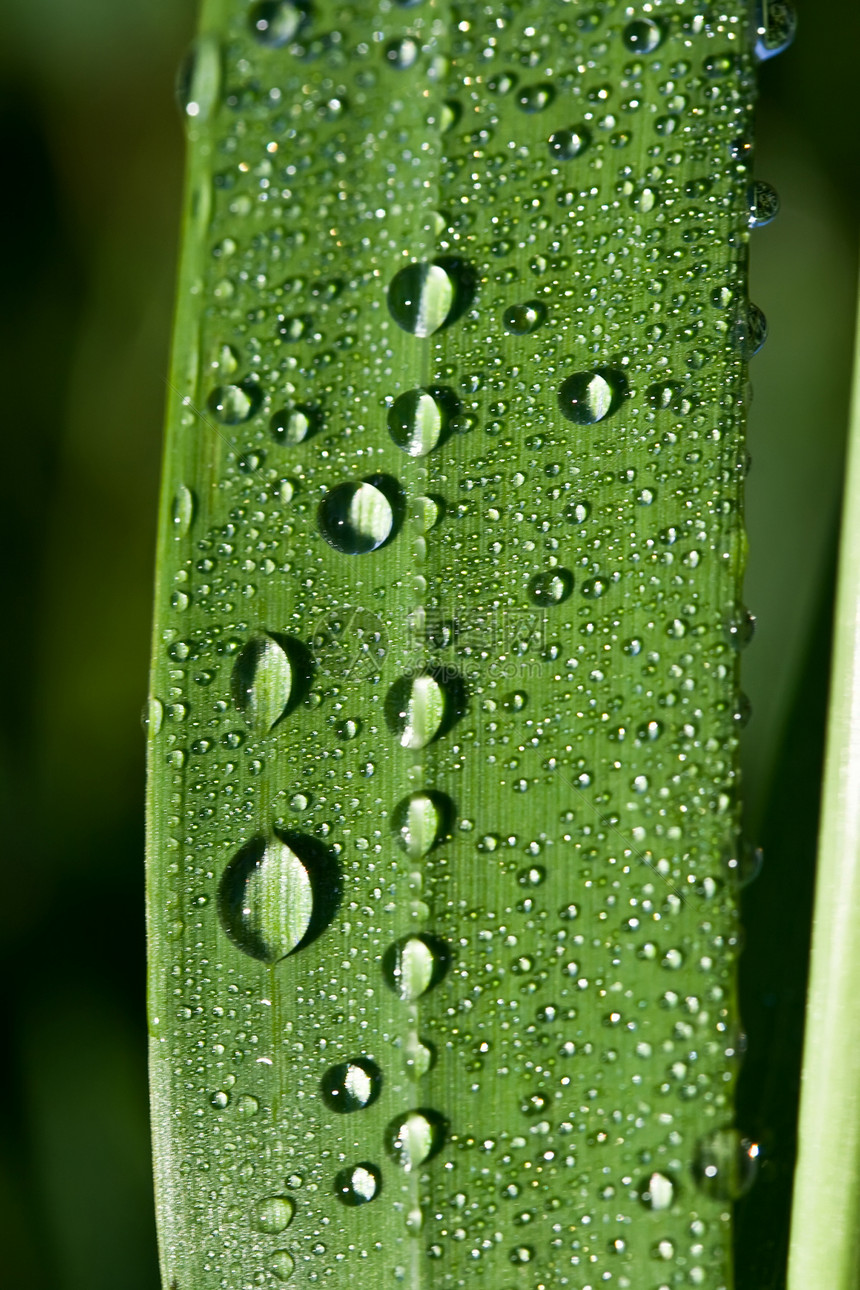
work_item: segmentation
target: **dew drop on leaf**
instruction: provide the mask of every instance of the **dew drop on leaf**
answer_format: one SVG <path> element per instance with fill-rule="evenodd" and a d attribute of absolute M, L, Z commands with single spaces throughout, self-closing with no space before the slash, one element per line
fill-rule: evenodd
<path fill-rule="evenodd" d="M 439 681 L 430 673 L 420 673 L 413 676 L 402 677 L 391 686 L 386 697 L 385 712 L 389 727 L 397 736 L 401 747 L 414 750 L 421 750 L 439 734 L 445 714 L 445 692 Z"/>
<path fill-rule="evenodd" d="M 193 121 L 206 121 L 218 100 L 221 88 L 222 68 L 221 50 L 215 36 L 210 33 L 199 36 L 193 43 L 179 67 L 176 80 L 176 96 L 182 111 Z"/>
<path fill-rule="evenodd" d="M 195 500 L 192 492 L 185 484 L 180 484 L 177 489 L 171 505 L 171 519 L 174 535 L 178 538 L 184 537 L 189 531 L 194 518 L 195 510 Z"/>
<path fill-rule="evenodd" d="M 580 156 L 590 144 L 591 134 L 587 127 L 583 125 L 556 130 L 548 137 L 548 144 L 550 155 L 554 159 L 562 161 L 572 160 Z"/>
<path fill-rule="evenodd" d="M 527 335 L 536 331 L 546 318 L 546 308 L 540 301 L 532 300 L 523 303 L 510 306 L 503 312 L 503 323 L 507 331 L 516 335 Z"/>
<path fill-rule="evenodd" d="M 537 574 L 530 580 L 528 589 L 531 600 L 540 605 L 553 605 L 561 603 L 569 597 L 574 587 L 574 579 L 572 574 L 569 570 L 559 567 Z"/>
<path fill-rule="evenodd" d="M 778 213 L 780 208 L 780 200 L 776 189 L 766 181 L 756 180 L 750 188 L 749 200 L 750 204 L 749 226 L 753 229 L 764 227 L 772 221 Z"/>
<path fill-rule="evenodd" d="M 395 444 L 405 452 L 414 457 L 426 456 L 438 444 L 443 428 L 442 409 L 431 393 L 417 388 L 400 395 L 394 402 L 388 413 L 388 424 L 391 437 Z"/>
<path fill-rule="evenodd" d="M 323 1101 L 329 1109 L 340 1114 L 350 1113 L 370 1106 L 379 1094 L 382 1084 L 382 1075 L 377 1065 L 368 1058 L 362 1057 L 337 1064 L 327 1071 L 321 1081 L 320 1090 Z"/>
<path fill-rule="evenodd" d="M 315 410 L 308 406 L 297 405 L 282 408 L 271 417 L 269 425 L 270 433 L 275 442 L 287 447 L 295 446 L 305 441 L 314 430 Z"/>
<path fill-rule="evenodd" d="M 278 838 L 256 838 L 240 849 L 226 867 L 219 888 L 219 914 L 224 931 L 237 947 L 254 958 L 270 964 L 276 963 L 297 948 L 310 927 L 313 910 L 313 892 L 308 869 L 293 849 Z M 310 854 L 313 845 L 308 838 Z"/>
<path fill-rule="evenodd" d="M 269 1270 L 276 1281 L 285 1282 L 291 1278 L 295 1267 L 295 1261 L 293 1256 L 287 1249 L 279 1249 L 272 1253 L 269 1263 Z"/>
<path fill-rule="evenodd" d="M 428 262 L 420 262 L 404 267 L 395 274 L 388 288 L 388 305 L 392 318 L 402 329 L 419 338 L 429 337 L 445 324 L 453 307 L 455 296 L 455 285 L 448 273 L 441 265 Z"/>
<path fill-rule="evenodd" d="M 628 23 L 623 30 L 622 39 L 626 48 L 632 52 L 647 54 L 654 52 L 660 45 L 663 39 L 663 33 L 661 27 L 651 19 L 638 19 Z"/>
<path fill-rule="evenodd" d="M 558 401 L 561 412 L 569 420 L 580 425 L 594 424 L 604 419 L 617 409 L 624 395 L 625 389 L 622 375 L 606 370 L 595 370 L 575 373 L 565 379 L 559 388 Z"/>
<path fill-rule="evenodd" d="M 382 1185 L 381 1172 L 375 1165 L 365 1162 L 339 1170 L 334 1179 L 334 1188 L 337 1198 L 344 1204 L 351 1208 L 371 1202 L 378 1196 Z"/>
<path fill-rule="evenodd" d="M 385 1135 L 385 1146 L 392 1158 L 408 1172 L 421 1166 L 440 1150 L 445 1140 L 446 1126 L 443 1117 L 431 1110 L 421 1108 L 409 1111 L 397 1117 L 389 1123 Z"/>
<path fill-rule="evenodd" d="M 757 1173 L 758 1151 L 757 1145 L 746 1139 L 734 1128 L 722 1128 L 703 1138 L 697 1143 L 693 1163 L 693 1175 L 700 1190 L 711 1197 L 724 1201 L 734 1201 L 747 1192 L 754 1182 Z"/>
<path fill-rule="evenodd" d="M 292 41 L 301 26 L 305 16 L 301 10 L 287 0 L 261 0 L 250 9 L 249 20 L 251 31 L 257 41 L 270 48 L 280 48 Z"/>
<path fill-rule="evenodd" d="M 765 61 L 782 53 L 790 46 L 794 39 L 797 25 L 797 19 L 794 5 L 787 0 L 758 0 L 756 26 L 755 56 L 758 61 Z"/>
<path fill-rule="evenodd" d="M 416 792 L 401 801 L 393 812 L 392 825 L 400 845 L 411 859 L 418 859 L 429 853 L 445 834 L 447 827 L 446 816 L 450 817 L 453 812 L 452 804 L 442 795 L 435 792 Z"/>
<path fill-rule="evenodd" d="M 253 414 L 259 401 L 259 392 L 256 386 L 228 384 L 214 388 L 207 402 L 208 409 L 219 422 L 226 425 L 235 425 L 247 421 Z"/>
<path fill-rule="evenodd" d="M 320 531 L 328 543 L 341 553 L 354 555 L 368 553 L 377 549 L 386 541 L 392 532 L 394 517 L 391 503 L 382 491 L 369 482 L 347 482 L 336 486 L 327 493 L 320 504 L 319 513 Z"/>
<path fill-rule="evenodd" d="M 295 1210 L 295 1204 L 291 1197 L 284 1195 L 272 1195 L 264 1198 L 258 1202 L 254 1209 L 252 1222 L 257 1231 L 269 1234 L 276 1234 L 286 1230 L 293 1218 Z"/>
<path fill-rule="evenodd" d="M 447 947 L 443 941 L 426 934 L 401 937 L 387 948 L 382 960 L 382 974 L 387 985 L 405 1002 L 413 1002 L 435 986 L 443 977 L 447 968 L 449 957 Z"/>

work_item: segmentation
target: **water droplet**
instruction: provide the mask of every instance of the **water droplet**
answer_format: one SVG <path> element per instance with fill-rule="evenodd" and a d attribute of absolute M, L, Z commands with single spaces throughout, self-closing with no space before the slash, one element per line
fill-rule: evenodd
<path fill-rule="evenodd" d="M 591 134 L 587 127 L 583 125 L 554 131 L 549 137 L 548 144 L 551 157 L 563 161 L 575 159 L 583 153 L 591 142 Z"/>
<path fill-rule="evenodd" d="M 591 512 L 590 504 L 584 501 L 580 501 L 569 504 L 565 513 L 567 520 L 571 523 L 577 525 L 584 523 L 588 518 Z"/>
<path fill-rule="evenodd" d="M 319 506 L 319 524 L 322 535 L 330 545 L 340 552 L 351 555 L 368 553 L 381 547 L 391 535 L 394 522 L 394 516 L 391 504 L 383 491 L 366 481 L 361 483 L 347 482 L 336 486 L 327 493 Z"/>
<path fill-rule="evenodd" d="M 503 323 L 507 331 L 516 335 L 527 335 L 536 331 L 546 319 L 546 308 L 540 301 L 532 300 L 524 303 L 512 305 L 503 312 Z"/>
<path fill-rule="evenodd" d="M 670 1178 L 659 1172 L 653 1172 L 640 1191 L 640 1198 L 647 1207 L 656 1211 L 663 1211 L 670 1208 L 674 1199 L 674 1185 Z"/>
<path fill-rule="evenodd" d="M 253 1225 L 258 1231 L 269 1234 L 276 1234 L 286 1230 L 293 1218 L 295 1210 L 295 1204 L 291 1197 L 284 1195 L 271 1195 L 260 1200 L 255 1207 L 253 1215 Z"/>
<path fill-rule="evenodd" d="M 305 18 L 305 14 L 288 0 L 261 0 L 250 10 L 249 19 L 251 30 L 257 41 L 270 48 L 281 48 L 293 40 Z"/>
<path fill-rule="evenodd" d="M 729 622 L 726 629 L 727 638 L 732 648 L 739 652 L 746 648 L 751 642 L 755 633 L 756 619 L 748 610 L 744 609 Z"/>
<path fill-rule="evenodd" d="M 412 1033 L 406 1041 L 404 1052 L 404 1069 L 409 1078 L 418 1079 L 427 1074 L 434 1064 L 436 1056 L 435 1049 L 431 1042 Z"/>
<path fill-rule="evenodd" d="M 162 725 L 164 714 L 164 709 L 160 699 L 150 696 L 147 700 L 142 713 L 142 725 L 148 739 L 154 739 L 158 734 Z"/>
<path fill-rule="evenodd" d="M 445 715 L 446 702 L 443 687 L 432 673 L 422 672 L 409 677 L 402 677 L 391 686 L 385 699 L 385 713 L 389 728 L 397 735 L 401 747 L 416 750 L 422 749 L 440 733 Z"/>
<path fill-rule="evenodd" d="M 790 46 L 796 33 L 797 19 L 794 6 L 786 0 L 759 0 L 756 25 L 756 40 L 754 51 L 757 60 L 764 61 L 781 53 Z"/>
<path fill-rule="evenodd" d="M 207 121 L 219 97 L 221 84 L 222 66 L 220 46 L 212 33 L 198 36 L 178 68 L 176 83 L 176 94 L 180 107 L 187 117 L 196 121 Z"/>
<path fill-rule="evenodd" d="M 244 714 L 250 726 L 261 733 L 269 733 L 285 714 L 292 690 L 293 673 L 289 657 L 282 645 L 270 636 L 251 639 L 241 650 L 234 664 L 231 681 L 234 700 L 237 706 Z"/>
<path fill-rule="evenodd" d="M 388 947 L 382 958 L 382 973 L 387 985 L 405 1002 L 413 1002 L 439 983 L 445 974 L 449 961 L 448 946 L 438 938 L 425 934 L 401 938 Z"/>
<path fill-rule="evenodd" d="M 401 801 L 392 814 L 392 826 L 401 846 L 411 859 L 418 859 L 429 853 L 448 833 L 450 820 L 453 814 L 453 807 L 449 800 L 439 793 L 423 791 L 414 793 Z"/>
<path fill-rule="evenodd" d="M 616 372 L 603 369 L 575 373 L 565 379 L 559 388 L 558 401 L 560 410 L 567 419 L 579 425 L 587 425 L 597 423 L 616 411 L 623 399 L 626 389 L 623 376 Z"/>
<path fill-rule="evenodd" d="M 349 1113 L 369 1107 L 376 1099 L 382 1087 L 382 1075 L 377 1065 L 367 1058 L 361 1057 L 340 1063 L 330 1068 L 322 1078 L 320 1088 L 322 1099 L 330 1110 L 343 1114 Z"/>
<path fill-rule="evenodd" d="M 412 38 L 407 36 L 392 41 L 387 44 L 384 51 L 387 64 L 397 70 L 405 70 L 413 67 L 419 57 L 420 49 L 418 43 Z"/>
<path fill-rule="evenodd" d="M 308 869 L 290 845 L 276 838 L 267 841 L 258 837 L 240 849 L 226 867 L 219 888 L 219 913 L 225 932 L 237 947 L 257 959 L 271 965 L 296 949 L 309 929 L 313 910 L 313 893 Z"/>
<path fill-rule="evenodd" d="M 757 180 L 750 187 L 749 200 L 750 208 L 749 225 L 752 229 L 763 227 L 770 223 L 778 214 L 780 207 L 779 195 L 774 187 L 765 181 Z"/>
<path fill-rule="evenodd" d="M 529 596 L 535 603 L 544 605 L 559 604 L 568 598 L 574 588 L 574 579 L 572 574 L 569 570 L 559 567 L 537 574 L 529 581 Z"/>
<path fill-rule="evenodd" d="M 622 39 L 625 46 L 630 51 L 643 54 L 653 53 L 661 45 L 663 38 L 663 31 L 657 23 L 649 19 L 640 19 L 629 22 L 625 27 L 622 34 Z"/>
<path fill-rule="evenodd" d="M 448 320 L 455 302 L 455 283 L 442 265 L 428 262 L 418 262 L 405 267 L 395 274 L 388 288 L 388 304 L 391 315 L 397 324 L 407 332 L 421 338 L 426 338 L 438 331 Z"/>
<path fill-rule="evenodd" d="M 282 408 L 271 417 L 269 428 L 273 439 L 282 446 L 292 447 L 304 442 L 317 428 L 318 417 L 316 409 L 308 405 L 298 405 Z"/>
<path fill-rule="evenodd" d="M 736 1129 L 724 1128 L 715 1131 L 697 1143 L 693 1164 L 693 1172 L 697 1185 L 705 1194 L 723 1201 L 734 1201 L 749 1190 L 756 1176 L 759 1150 L 757 1145 L 742 1137 Z"/>
<path fill-rule="evenodd" d="M 430 392 L 422 389 L 415 389 L 399 395 L 388 412 L 388 425 L 391 436 L 396 445 L 411 456 L 418 457 L 426 455 L 438 444 L 443 428 L 442 408 Z"/>
<path fill-rule="evenodd" d="M 539 113 L 547 108 L 553 100 L 554 92 L 552 85 L 545 83 L 525 87 L 514 97 L 518 107 L 523 111 L 529 114 Z"/>
<path fill-rule="evenodd" d="M 334 1188 L 337 1198 L 345 1205 L 353 1207 L 371 1202 L 378 1196 L 382 1185 L 381 1171 L 373 1164 L 363 1162 L 340 1170 L 334 1178 Z"/>
<path fill-rule="evenodd" d="M 192 524 L 195 512 L 195 499 L 191 489 L 180 483 L 174 496 L 171 507 L 171 519 L 174 535 L 178 538 L 185 536 L 188 532 Z"/>
<path fill-rule="evenodd" d="M 750 302 L 747 308 L 745 317 L 739 322 L 737 330 L 738 341 L 743 357 L 748 360 L 755 356 L 762 348 L 767 338 L 768 330 L 767 320 L 762 310 L 755 304 Z"/>
<path fill-rule="evenodd" d="M 207 402 L 208 409 L 217 420 L 223 424 L 230 425 L 240 424 L 248 420 L 256 410 L 260 400 L 260 389 L 252 384 L 241 385 L 227 384 L 216 388 L 211 392 Z"/>
<path fill-rule="evenodd" d="M 441 504 L 440 499 L 424 495 L 416 498 L 414 504 L 414 515 L 416 526 L 420 532 L 425 534 L 431 531 L 441 517 L 443 508 Z"/>
<path fill-rule="evenodd" d="M 447 1127 L 443 1117 L 431 1110 L 420 1108 L 402 1114 L 390 1122 L 385 1133 L 385 1145 L 391 1157 L 407 1171 L 412 1171 L 428 1161 L 441 1149 L 445 1139 Z"/>
<path fill-rule="evenodd" d="M 269 1263 L 269 1270 L 276 1280 L 284 1282 L 290 1279 L 295 1267 L 295 1261 L 293 1256 L 287 1249 L 281 1249 L 272 1253 Z"/>

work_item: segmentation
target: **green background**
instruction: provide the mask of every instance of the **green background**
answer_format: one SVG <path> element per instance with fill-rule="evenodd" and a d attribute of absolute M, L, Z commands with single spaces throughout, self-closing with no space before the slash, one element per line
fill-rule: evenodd
<path fill-rule="evenodd" d="M 0 788 L 6 841 L 0 923 L 6 1052 L 0 1065 L 0 1239 L 4 1284 L 34 1290 L 154 1290 L 158 1283 L 150 1178 L 145 1061 L 141 708 L 145 697 L 158 474 L 184 143 L 173 96 L 174 71 L 194 29 L 191 0 L 7 0 L 0 15 L 0 148 L 6 179 L 0 213 L 4 288 L 0 348 L 5 467 L 2 472 L 5 617 Z M 763 1146 L 762 1176 L 738 1209 L 738 1290 L 766 1290 L 781 1285 L 791 1172 L 838 511 L 854 313 L 860 158 L 854 91 L 860 12 L 849 0 L 804 0 L 794 49 L 762 69 L 756 173 L 779 188 L 783 213 L 751 240 L 751 295 L 769 317 L 771 336 L 752 368 L 755 396 L 750 422 L 748 607 L 758 616 L 758 633 L 743 666 L 754 715 L 744 737 L 748 837 L 766 851 L 763 873 L 746 891 L 742 999 L 749 1044 L 737 1123 Z"/>

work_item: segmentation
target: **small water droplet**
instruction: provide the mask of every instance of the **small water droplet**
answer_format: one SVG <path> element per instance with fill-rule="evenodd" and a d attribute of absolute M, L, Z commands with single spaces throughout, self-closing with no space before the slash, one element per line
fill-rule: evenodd
<path fill-rule="evenodd" d="M 270 48 L 281 48 L 293 40 L 304 20 L 305 16 L 301 9 L 286 0 L 261 0 L 252 7 L 249 16 L 249 21 L 252 33 L 257 41 Z"/>
<path fill-rule="evenodd" d="M 438 938 L 425 934 L 401 937 L 387 948 L 382 958 L 382 973 L 387 985 L 405 1002 L 413 1002 L 439 983 L 445 974 L 449 961 L 448 946 Z"/>
<path fill-rule="evenodd" d="M 503 312 L 503 323 L 507 331 L 516 335 L 527 335 L 536 331 L 544 321 L 546 316 L 546 308 L 540 301 L 532 300 L 524 303 L 512 305 Z"/>
<path fill-rule="evenodd" d="M 199 36 L 193 43 L 179 67 L 176 80 L 176 96 L 182 111 L 193 121 L 206 121 L 219 99 L 222 74 L 222 64 L 220 47 L 214 35 L 210 33 Z"/>
<path fill-rule="evenodd" d="M 174 535 L 178 538 L 185 536 L 189 531 L 195 515 L 195 499 L 191 490 L 185 484 L 180 484 L 177 489 L 171 505 L 171 519 Z"/>
<path fill-rule="evenodd" d="M 623 399 L 626 390 L 623 375 L 606 369 L 575 373 L 565 379 L 559 388 L 558 401 L 560 410 L 567 419 L 579 425 L 589 425 L 601 421 L 616 411 Z"/>
<path fill-rule="evenodd" d="M 330 545 L 340 552 L 351 555 L 368 553 L 381 547 L 391 535 L 394 522 L 394 515 L 391 504 L 383 491 L 366 481 L 361 483 L 347 482 L 336 486 L 327 493 L 319 506 L 319 524 L 322 535 Z"/>
<path fill-rule="evenodd" d="M 385 714 L 389 727 L 397 736 L 401 746 L 408 749 L 419 750 L 428 745 L 440 732 L 445 717 L 446 701 L 445 691 L 440 683 L 432 673 L 423 672 L 410 676 L 402 677 L 391 686 L 385 699 Z"/>
<path fill-rule="evenodd" d="M 363 1057 L 348 1060 L 331 1067 L 322 1078 L 320 1088 L 322 1099 L 329 1109 L 340 1114 L 350 1113 L 370 1106 L 376 1099 L 382 1087 L 382 1075 L 377 1065 L 369 1059 Z"/>
<path fill-rule="evenodd" d="M 529 582 L 529 596 L 535 603 L 543 605 L 552 605 L 561 603 L 568 598 L 573 590 L 574 584 L 573 574 L 569 570 L 559 567 L 535 575 Z"/>
<path fill-rule="evenodd" d="M 373 1201 L 379 1194 L 382 1184 L 381 1172 L 375 1165 L 366 1162 L 341 1169 L 336 1175 L 334 1181 L 335 1194 L 342 1203 L 350 1207 L 362 1205 Z"/>
<path fill-rule="evenodd" d="M 757 1145 L 742 1137 L 735 1128 L 722 1128 L 701 1139 L 697 1144 L 693 1164 L 694 1178 L 701 1191 L 710 1196 L 723 1201 L 734 1201 L 747 1192 L 754 1182 L 757 1171 L 759 1150 Z"/>
<path fill-rule="evenodd" d="M 445 1120 L 436 1111 L 420 1108 L 402 1114 L 390 1122 L 385 1132 L 385 1146 L 392 1158 L 407 1172 L 414 1170 L 432 1158 L 441 1148 L 445 1139 L 447 1128 Z"/>
<path fill-rule="evenodd" d="M 794 6 L 786 0 L 759 0 L 757 8 L 755 55 L 758 61 L 765 61 L 780 54 L 792 44 L 796 33 L 797 19 Z"/>
<path fill-rule="evenodd" d="M 404 267 L 395 274 L 388 288 L 388 306 L 392 317 L 402 329 L 420 338 L 429 337 L 443 326 L 451 314 L 455 299 L 455 283 L 440 263 L 420 262 Z"/>
<path fill-rule="evenodd" d="M 309 870 L 291 847 L 276 837 L 267 841 L 258 837 L 240 849 L 226 867 L 219 888 L 219 913 L 224 930 L 236 946 L 253 957 L 269 964 L 279 961 L 298 947 L 309 928 L 313 911 L 313 894 Z"/>
<path fill-rule="evenodd" d="M 271 1195 L 260 1200 L 255 1207 L 253 1215 L 253 1225 L 258 1231 L 269 1234 L 276 1234 L 286 1230 L 293 1218 L 295 1210 L 295 1204 L 291 1197 L 284 1195 Z"/>
<path fill-rule="evenodd" d="M 582 125 L 554 131 L 549 137 L 548 144 L 551 157 L 563 161 L 575 159 L 583 153 L 591 142 L 591 134 L 587 127 Z"/>
<path fill-rule="evenodd" d="M 244 714 L 250 726 L 261 733 L 269 733 L 285 714 L 291 696 L 293 677 L 289 656 L 281 644 L 270 636 L 251 639 L 240 651 L 234 664 L 231 681 L 234 700 L 237 706 Z"/>
<path fill-rule="evenodd" d="M 260 401 L 260 390 L 251 383 L 243 385 L 228 384 L 216 387 L 210 394 L 207 403 L 208 409 L 221 424 L 234 425 L 245 422 L 253 415 Z"/>
<path fill-rule="evenodd" d="M 778 214 L 780 207 L 779 195 L 773 186 L 763 180 L 756 180 L 751 186 L 749 194 L 750 213 L 749 218 L 749 226 L 754 229 L 763 227 L 770 223 Z"/>
<path fill-rule="evenodd" d="M 423 791 L 414 793 L 401 801 L 392 814 L 392 826 L 401 846 L 411 859 L 418 859 L 429 853 L 448 832 L 450 819 L 453 814 L 453 807 L 449 800 L 439 793 Z"/>
<path fill-rule="evenodd" d="M 413 457 L 425 456 L 438 444 L 443 430 L 442 407 L 428 390 L 416 389 L 399 395 L 388 412 L 388 424 L 391 437 L 397 446 Z"/>
<path fill-rule="evenodd" d="M 630 51 L 643 54 L 653 53 L 660 45 L 663 39 L 663 32 L 660 26 L 655 21 L 648 19 L 640 19 L 629 22 L 625 27 L 622 34 L 622 39 L 625 46 Z"/>

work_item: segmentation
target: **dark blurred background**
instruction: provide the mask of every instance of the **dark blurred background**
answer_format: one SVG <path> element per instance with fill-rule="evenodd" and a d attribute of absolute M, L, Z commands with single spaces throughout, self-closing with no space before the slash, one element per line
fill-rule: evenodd
<path fill-rule="evenodd" d="M 4 1286 L 46 1290 L 157 1290 L 150 1174 L 145 1062 L 141 707 L 145 698 L 158 470 L 179 214 L 183 140 L 173 97 L 174 70 L 193 32 L 193 0 L 6 0 L 0 16 L 0 156 L 6 176 L 0 212 L 3 306 L 0 316 L 0 385 L 6 456 L 0 511 L 5 559 L 4 703 L 0 707 L 0 793 L 7 844 L 5 897 L 0 903 L 0 978 L 5 986 L 4 1055 L 0 1063 L 0 1241 Z M 755 714 L 744 736 L 748 835 L 766 854 L 762 874 L 746 889 L 742 1008 L 750 1045 L 741 1080 L 739 1125 L 764 1146 L 761 1176 L 738 1212 L 738 1290 L 775 1290 L 783 1280 L 820 770 L 836 536 L 854 321 L 860 158 L 855 96 L 860 9 L 848 0 L 801 0 L 799 36 L 792 50 L 762 68 L 756 172 L 779 189 L 784 207 L 776 222 L 752 237 L 751 293 L 770 321 L 770 340 L 753 364 L 748 521 L 751 549 L 745 597 L 759 628 L 743 667 Z"/>

